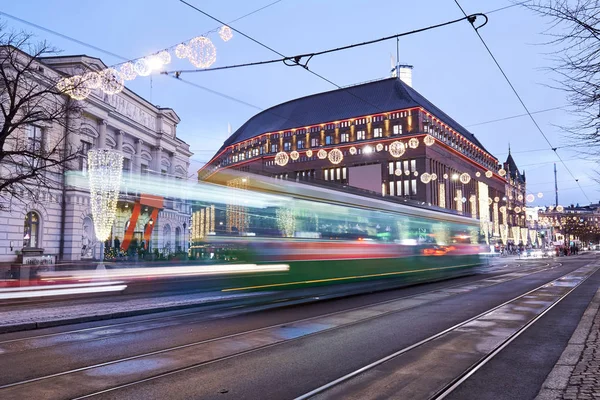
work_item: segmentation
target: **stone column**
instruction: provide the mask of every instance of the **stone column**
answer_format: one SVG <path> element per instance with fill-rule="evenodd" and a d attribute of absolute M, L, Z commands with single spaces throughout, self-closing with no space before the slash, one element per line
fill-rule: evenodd
<path fill-rule="evenodd" d="M 99 123 L 99 130 L 98 145 L 97 147 L 101 149 L 106 147 L 106 135 L 107 121 L 105 120 L 100 120 Z"/>
<path fill-rule="evenodd" d="M 153 165 L 152 169 L 158 174 L 162 173 L 161 172 L 161 157 L 163 148 L 160 146 L 157 146 L 153 147 Z"/>
<path fill-rule="evenodd" d="M 141 157 L 142 145 L 143 143 L 141 139 L 137 139 L 135 140 L 136 148 L 135 146 L 134 165 L 134 172 L 137 173 L 141 173 Z"/>
<path fill-rule="evenodd" d="M 124 131 L 120 130 L 116 132 L 116 140 L 117 138 L 116 150 L 121 151 L 123 150 L 123 137 L 125 133 Z"/>

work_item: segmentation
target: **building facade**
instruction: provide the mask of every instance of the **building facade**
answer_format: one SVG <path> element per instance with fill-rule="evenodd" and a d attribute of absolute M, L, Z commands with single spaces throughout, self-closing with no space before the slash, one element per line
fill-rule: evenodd
<path fill-rule="evenodd" d="M 487 151 L 474 135 L 429 101 L 401 79 L 394 77 L 297 99 L 275 106 L 252 117 L 231 136 L 208 164 L 199 171 L 199 180 L 210 180 L 213 173 L 229 168 L 286 179 L 324 184 L 344 190 L 360 190 L 386 197 L 391 201 L 402 199 L 411 200 L 479 219 L 487 237 L 500 237 L 500 217 L 499 210 L 507 185 L 504 170 L 495 157 Z"/>
<path fill-rule="evenodd" d="M 138 182 L 148 182 L 156 177 L 165 180 L 186 179 L 191 154 L 188 144 L 177 137 L 176 129 L 180 119 L 171 108 L 158 108 L 126 88 L 121 93 L 109 95 L 96 88 L 84 101 L 84 112 L 68 123 L 75 125 L 75 132 L 68 137 L 69 144 L 80 150 L 80 157 L 69 165 L 58 186 L 37 196 L 11 200 L 9 206 L 0 212 L 0 225 L 7 227 L 0 235 L 0 262 L 16 262 L 21 254 L 29 249 L 37 249 L 39 254 L 51 255 L 58 260 L 99 259 L 100 246 L 95 236 L 88 189 L 85 184 L 77 185 L 72 182 L 85 182 L 87 171 L 87 152 L 92 149 L 109 148 L 119 150 L 124 155 L 123 170 L 124 177 L 139 176 Z M 155 196 L 140 189 L 140 185 L 122 186 L 117 209 L 117 215 L 109 245 L 114 247 L 114 239 L 118 238 L 125 252 L 131 243 L 145 241 L 147 248 L 170 252 L 187 249 L 191 205 L 186 201 L 166 196 Z M 108 68 L 100 59 L 84 56 L 59 56 L 39 59 L 39 65 L 49 82 L 57 82 L 60 78 Z M 49 126 L 32 126 L 27 128 L 39 133 L 42 144 L 50 142 L 56 130 Z M 77 179 L 71 181 L 66 178 L 71 175 Z"/>

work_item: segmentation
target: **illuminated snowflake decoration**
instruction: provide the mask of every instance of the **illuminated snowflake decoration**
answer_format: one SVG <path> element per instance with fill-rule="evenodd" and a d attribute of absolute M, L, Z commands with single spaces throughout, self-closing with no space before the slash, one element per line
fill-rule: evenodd
<path fill-rule="evenodd" d="M 431 175 L 428 173 L 423 173 L 420 178 L 421 182 L 425 184 L 429 183 L 431 180 Z"/>
<path fill-rule="evenodd" d="M 412 149 L 416 149 L 419 145 L 419 142 L 417 138 L 411 138 L 408 142 L 408 146 Z"/>
<path fill-rule="evenodd" d="M 498 171 L 498 174 L 502 177 L 504 177 L 506 174 L 506 170 L 502 168 Z"/>
<path fill-rule="evenodd" d="M 327 151 L 323 150 L 325 149 L 320 149 L 317 154 L 317 156 L 319 159 L 323 159 L 327 158 Z"/>
<path fill-rule="evenodd" d="M 353 155 L 357 154 L 357 150 L 356 147 L 352 146 L 354 147 L 350 147 L 349 149 L 349 153 L 352 155 Z"/>
<path fill-rule="evenodd" d="M 313 151 L 309 149 L 309 150 L 306 151 L 306 156 L 308 157 L 312 157 L 313 155 Z"/>
<path fill-rule="evenodd" d="M 216 60 L 216 48 L 210 39 L 202 36 L 191 39 L 188 45 L 188 59 L 196 68 L 209 68 Z"/>
<path fill-rule="evenodd" d="M 328 157 L 329 161 L 333 164 L 339 164 L 343 159 L 343 153 L 338 149 L 334 149 L 329 152 Z"/>
<path fill-rule="evenodd" d="M 289 160 L 289 157 L 287 153 L 285 152 L 278 152 L 276 155 L 274 160 L 276 164 L 280 166 L 284 166 L 288 164 Z"/>
<path fill-rule="evenodd" d="M 464 184 L 468 184 L 471 180 L 471 176 L 468 173 L 464 172 L 466 173 L 462 173 L 459 177 L 460 182 Z"/>
<path fill-rule="evenodd" d="M 398 141 L 393 141 L 389 146 L 389 152 L 392 156 L 396 158 L 400 157 L 404 154 L 406 150 L 405 146 L 402 142 Z"/>
<path fill-rule="evenodd" d="M 485 176 L 488 178 L 492 178 L 493 174 L 493 172 L 488 170 L 487 172 L 486 170 Z"/>
<path fill-rule="evenodd" d="M 299 153 L 296 151 L 292 151 L 290 154 L 290 158 L 295 161 L 296 160 L 299 158 Z"/>
<path fill-rule="evenodd" d="M 233 34 L 231 28 L 225 25 L 223 25 L 219 30 L 219 35 L 221 39 L 225 42 L 229 41 L 233 36 Z"/>
<path fill-rule="evenodd" d="M 433 146 L 431 145 L 435 144 L 435 138 L 430 135 L 426 135 L 424 139 L 423 140 L 426 146 Z"/>
<path fill-rule="evenodd" d="M 383 144 L 379 143 L 376 145 L 376 149 L 378 152 L 383 150 L 384 147 Z"/>

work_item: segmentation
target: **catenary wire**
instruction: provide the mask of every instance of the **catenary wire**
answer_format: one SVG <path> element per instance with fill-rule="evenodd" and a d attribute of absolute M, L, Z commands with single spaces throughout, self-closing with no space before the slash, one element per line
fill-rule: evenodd
<path fill-rule="evenodd" d="M 471 127 L 484 125 L 492 123 L 499 122 L 512 119 L 528 116 L 527 112 L 526 114 L 521 114 L 509 116 L 497 119 L 466 125 L 464 126 L 467 127 Z M 534 111 L 532 111 L 531 114 L 536 114 L 543 113 L 555 110 L 563 109 L 567 106 L 557 106 L 559 107 L 555 107 Z"/>
<path fill-rule="evenodd" d="M 566 163 L 557 151 L 557 147 L 553 146 L 552 144 L 535 119 L 527 107 L 519 94 L 499 63 L 496 58 L 476 27 L 472 23 L 472 27 L 503 76 L 529 117 L 532 121 L 539 132 L 543 137 L 562 164 L 567 171 L 575 181 L 579 185 L 584 196 L 590 203 L 591 201 L 579 182 L 579 179 L 575 177 L 573 173 Z M 458 1 L 459 0 L 454 0 L 454 1 L 464 15 L 467 16 L 466 13 Z"/>

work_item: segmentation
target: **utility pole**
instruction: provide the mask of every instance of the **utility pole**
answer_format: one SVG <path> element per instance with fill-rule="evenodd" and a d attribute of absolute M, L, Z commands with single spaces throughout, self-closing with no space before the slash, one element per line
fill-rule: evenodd
<path fill-rule="evenodd" d="M 558 191 L 557 178 L 557 174 L 556 163 L 554 163 L 554 171 L 555 189 L 555 207 L 559 206 L 558 205 Z"/>

